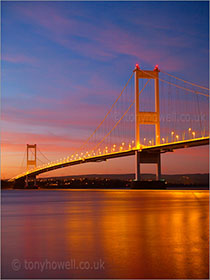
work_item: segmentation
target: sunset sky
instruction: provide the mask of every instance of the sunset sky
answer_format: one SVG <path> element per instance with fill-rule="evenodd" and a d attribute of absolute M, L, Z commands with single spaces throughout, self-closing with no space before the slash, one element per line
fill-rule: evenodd
<path fill-rule="evenodd" d="M 102 119 L 121 91 L 132 72 L 137 62 L 145 69 L 153 69 L 156 64 L 162 69 L 181 78 L 208 87 L 209 80 L 208 49 L 209 49 L 208 34 L 209 11 L 208 2 L 181 2 L 101 2 L 2 2 L 2 144 L 2 178 L 8 178 L 17 174 L 24 169 L 26 162 L 22 162 L 27 143 L 31 144 L 36 143 L 44 154 L 51 160 L 59 159 L 68 155 L 87 138 Z M 178 151 L 163 156 L 162 167 L 162 173 L 203 173 L 208 172 L 208 147 L 202 147 Z M 106 162 L 63 169 L 52 173 L 44 174 L 44 176 L 95 173 L 130 173 L 134 171 L 134 158 L 125 158 Z M 143 172 L 154 171 L 151 167 L 144 167 Z"/>

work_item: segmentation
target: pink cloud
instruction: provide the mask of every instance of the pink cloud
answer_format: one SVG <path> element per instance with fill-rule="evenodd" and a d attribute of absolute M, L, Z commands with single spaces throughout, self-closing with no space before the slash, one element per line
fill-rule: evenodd
<path fill-rule="evenodd" d="M 35 64 L 37 63 L 37 59 L 21 54 L 4 54 L 6 55 L 2 55 L 2 60 L 7 62 L 16 63 L 22 63 L 31 64 Z"/>
<path fill-rule="evenodd" d="M 176 71 L 182 69 L 184 65 L 182 60 L 178 56 L 175 58 L 171 58 L 170 47 L 175 45 L 179 47 L 189 47 L 183 39 L 174 38 L 170 39 L 163 34 L 158 40 L 162 46 L 157 49 L 152 46 L 150 46 L 151 42 L 144 38 L 139 37 L 113 24 L 107 22 L 104 26 L 104 28 L 98 27 L 87 21 L 82 22 L 72 18 L 71 19 L 67 18 L 58 11 L 52 8 L 52 7 L 48 9 L 48 18 L 43 10 L 38 6 L 35 12 L 25 7 L 22 7 L 18 9 L 20 13 L 43 28 L 44 29 L 35 29 L 40 33 L 44 33 L 49 39 L 54 41 L 67 48 L 89 57 L 96 59 L 103 60 L 111 59 L 120 54 L 131 55 L 142 61 L 152 64 L 160 63 L 166 70 L 172 70 Z M 70 35 L 79 36 L 85 39 L 82 43 L 75 40 L 71 40 Z M 144 24 L 140 24 L 144 29 Z M 165 46 L 168 48 L 163 48 Z"/>

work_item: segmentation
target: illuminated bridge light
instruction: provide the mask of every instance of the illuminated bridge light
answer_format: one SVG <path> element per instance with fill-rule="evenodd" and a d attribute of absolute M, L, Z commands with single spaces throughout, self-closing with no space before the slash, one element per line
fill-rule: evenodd
<path fill-rule="evenodd" d="M 132 140 L 132 144 L 134 144 L 134 142 L 136 141 Z"/>
<path fill-rule="evenodd" d="M 149 142 L 150 146 L 152 143 L 152 141 L 150 139 Z"/>
<path fill-rule="evenodd" d="M 195 132 L 193 130 L 192 135 L 194 139 L 195 137 Z"/>
<path fill-rule="evenodd" d="M 136 62 L 135 68 L 139 70 L 140 70 L 139 64 L 137 63 Z"/>
<path fill-rule="evenodd" d="M 178 140 L 179 139 L 179 135 L 176 135 L 176 139 Z"/>
<path fill-rule="evenodd" d="M 122 142 L 122 146 L 126 145 L 124 144 L 126 143 Z"/>
<path fill-rule="evenodd" d="M 157 63 L 154 68 L 154 71 L 159 70 L 159 65 Z"/>
<path fill-rule="evenodd" d="M 190 128 L 188 130 L 190 133 L 192 129 Z"/>
<path fill-rule="evenodd" d="M 162 142 L 164 143 L 165 142 L 165 138 L 162 138 Z"/>

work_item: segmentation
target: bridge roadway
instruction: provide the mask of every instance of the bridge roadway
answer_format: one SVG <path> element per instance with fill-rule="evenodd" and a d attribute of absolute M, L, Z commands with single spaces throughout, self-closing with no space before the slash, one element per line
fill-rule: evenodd
<path fill-rule="evenodd" d="M 110 159 L 122 157 L 135 155 L 135 151 L 139 150 L 137 148 L 133 148 L 133 149 L 116 152 L 108 153 L 101 155 L 94 156 L 63 162 L 57 163 L 50 165 L 34 169 L 27 171 L 24 173 L 10 179 L 12 181 L 23 178 L 27 175 L 30 176 L 36 176 L 43 173 L 61 168 L 80 164 L 90 162 L 100 162 L 105 161 L 108 159 Z M 209 143 L 209 136 L 205 137 L 188 140 L 174 142 L 151 146 L 142 146 L 140 150 L 141 153 L 148 153 L 161 152 L 159 153 L 171 152 L 176 149 L 194 147 L 204 145 L 208 145 Z"/>

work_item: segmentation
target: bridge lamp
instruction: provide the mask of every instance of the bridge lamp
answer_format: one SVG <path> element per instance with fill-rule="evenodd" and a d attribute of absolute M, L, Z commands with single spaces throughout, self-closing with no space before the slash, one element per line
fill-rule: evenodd
<path fill-rule="evenodd" d="M 131 149 L 131 144 L 129 142 L 129 149 Z"/>
<path fill-rule="evenodd" d="M 190 128 L 188 130 L 190 133 L 192 129 Z"/>
<path fill-rule="evenodd" d="M 152 141 L 150 139 L 149 142 L 150 146 L 152 143 Z"/>
<path fill-rule="evenodd" d="M 174 131 L 172 131 L 171 134 L 171 141 L 173 142 L 174 141 L 173 136 L 174 138 Z"/>
<path fill-rule="evenodd" d="M 180 135 L 176 135 L 176 138 L 178 142 L 179 136 Z"/>
<path fill-rule="evenodd" d="M 144 140 L 144 144 L 145 146 L 146 139 L 145 137 Z"/>
<path fill-rule="evenodd" d="M 132 144 L 134 144 L 134 142 L 136 141 L 132 140 Z"/>
<path fill-rule="evenodd" d="M 122 146 L 126 145 L 124 144 L 126 143 L 122 142 Z"/>
<path fill-rule="evenodd" d="M 193 130 L 192 135 L 194 139 L 195 137 L 195 132 Z"/>
<path fill-rule="evenodd" d="M 162 142 L 164 143 L 165 142 L 165 138 L 162 138 Z"/>

